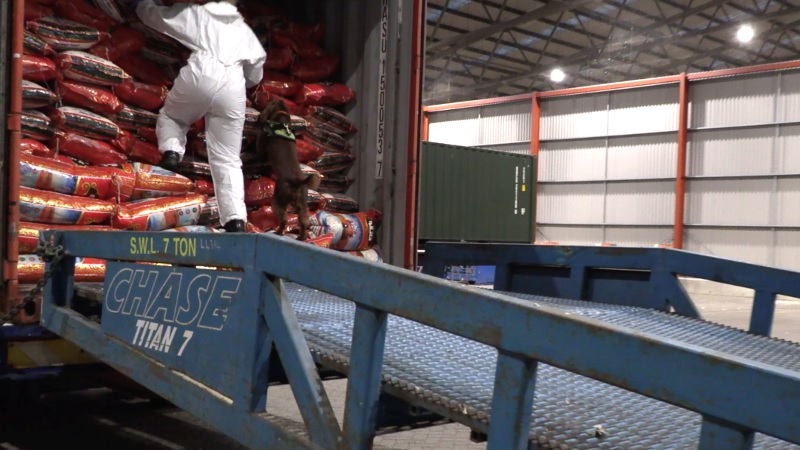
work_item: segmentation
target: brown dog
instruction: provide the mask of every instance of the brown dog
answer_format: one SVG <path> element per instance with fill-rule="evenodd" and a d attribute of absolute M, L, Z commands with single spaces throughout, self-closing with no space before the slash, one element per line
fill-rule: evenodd
<path fill-rule="evenodd" d="M 305 175 L 301 170 L 295 147 L 295 137 L 289 127 L 291 120 L 287 107 L 282 100 L 270 100 L 260 115 L 259 120 L 262 127 L 257 139 L 257 153 L 266 158 L 273 171 L 276 180 L 272 206 L 273 211 L 279 219 L 280 223 L 276 233 L 282 236 L 287 225 L 289 208 L 293 206 L 298 213 L 300 226 L 300 235 L 297 240 L 304 240 L 308 237 L 309 221 L 309 215 L 307 201 L 308 189 L 317 189 L 321 178 L 315 174 Z"/>

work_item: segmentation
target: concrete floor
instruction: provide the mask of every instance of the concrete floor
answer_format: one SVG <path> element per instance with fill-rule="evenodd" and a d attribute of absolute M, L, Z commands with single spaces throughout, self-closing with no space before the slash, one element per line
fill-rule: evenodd
<path fill-rule="evenodd" d="M 243 448 L 231 440 L 211 430 L 194 419 L 188 414 L 168 405 L 130 399 L 103 388 L 79 393 L 50 395 L 11 414 L 7 411 L 0 412 L 0 449 L 17 450 L 45 450 L 74 447 L 84 450 L 111 450 L 146 449 L 237 450 Z M 752 302 L 748 296 L 752 292 L 724 286 L 686 280 L 684 284 L 706 320 L 746 329 Z M 376 437 L 375 449 L 460 449 L 468 450 L 486 448 L 485 444 L 470 443 L 468 429 L 458 424 L 450 424 L 431 428 L 407 431 Z M 774 330 L 775 337 L 800 342 L 800 302 L 796 299 L 783 299 L 778 302 Z M 270 389 L 268 411 L 299 422 L 300 416 L 288 385 Z M 324 383 L 341 424 L 346 385 L 346 380 L 335 380 Z"/>

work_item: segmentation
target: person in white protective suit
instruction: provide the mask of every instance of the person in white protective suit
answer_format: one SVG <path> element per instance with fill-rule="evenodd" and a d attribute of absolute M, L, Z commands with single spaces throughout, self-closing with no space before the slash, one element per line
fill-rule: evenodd
<path fill-rule="evenodd" d="M 227 232 L 244 232 L 247 215 L 244 200 L 244 184 L 240 154 L 246 109 L 246 89 L 261 82 L 266 53 L 258 39 L 239 13 L 233 0 L 206 3 L 202 5 L 177 3 L 170 7 L 156 5 L 153 0 L 142 0 L 136 7 L 136 13 L 144 24 L 175 39 L 193 52 L 175 81 L 159 114 L 156 129 L 159 149 L 163 156 L 159 165 L 174 172 L 185 152 L 186 136 L 190 125 L 201 118 L 205 118 L 207 152 L 220 214 L 220 221 Z"/>

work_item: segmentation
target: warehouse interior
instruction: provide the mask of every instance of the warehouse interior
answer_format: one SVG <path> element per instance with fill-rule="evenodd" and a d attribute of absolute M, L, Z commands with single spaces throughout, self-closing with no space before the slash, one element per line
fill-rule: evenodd
<path fill-rule="evenodd" d="M 647 78 L 686 72 L 697 72 L 792 60 L 797 58 L 800 21 L 800 12 L 797 2 L 788 0 L 589 0 L 580 1 L 479 0 L 429 0 L 427 4 L 424 104 L 429 105 Z"/>
<path fill-rule="evenodd" d="M 429 1 L 426 55 L 424 140 L 536 156 L 536 242 L 540 244 L 669 247 L 793 270 L 800 270 L 800 218 L 796 206 L 800 196 L 800 170 L 797 144 L 800 139 L 800 75 L 797 44 L 800 9 L 795 1 L 641 1 L 516 2 L 470 1 Z"/>

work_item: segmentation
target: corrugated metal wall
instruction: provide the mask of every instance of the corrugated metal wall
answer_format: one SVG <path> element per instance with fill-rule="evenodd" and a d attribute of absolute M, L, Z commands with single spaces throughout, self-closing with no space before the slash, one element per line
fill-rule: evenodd
<path fill-rule="evenodd" d="M 430 113 L 428 139 L 431 142 L 486 148 L 503 152 L 530 155 L 531 132 L 531 118 L 532 102 L 524 101 L 434 113 Z"/>
<path fill-rule="evenodd" d="M 672 243 L 679 109 L 679 89 L 676 83 L 605 92 L 541 98 L 537 212 L 537 242 L 551 241 L 567 244 L 595 245 L 603 242 L 627 246 L 648 246 Z M 800 271 L 800 68 L 790 70 L 690 81 L 684 247 L 688 250 Z M 484 147 L 504 151 L 527 152 L 530 144 L 531 106 L 527 100 L 521 102 L 430 113 L 429 140 L 437 142 Z"/>
<path fill-rule="evenodd" d="M 764 264 L 800 270 L 800 169 L 800 72 L 788 71 L 693 82 L 690 91 L 690 117 L 689 121 L 685 249 Z"/>
<path fill-rule="evenodd" d="M 537 240 L 592 245 L 606 242 L 621 245 L 648 246 L 670 242 L 674 204 L 674 180 L 676 163 L 678 118 L 678 91 L 676 85 L 662 85 L 627 90 L 541 99 L 540 161 L 537 220 L 539 224 Z"/>

